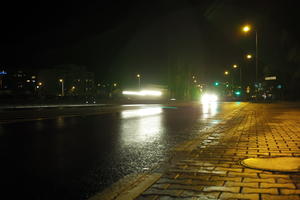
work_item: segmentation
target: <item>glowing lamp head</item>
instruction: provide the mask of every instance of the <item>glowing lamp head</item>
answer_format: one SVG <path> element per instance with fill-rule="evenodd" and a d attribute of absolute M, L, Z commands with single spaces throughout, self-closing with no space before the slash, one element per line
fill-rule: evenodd
<path fill-rule="evenodd" d="M 246 33 L 250 31 L 251 29 L 252 28 L 248 25 L 247 25 L 242 28 L 243 32 L 247 32 Z"/>

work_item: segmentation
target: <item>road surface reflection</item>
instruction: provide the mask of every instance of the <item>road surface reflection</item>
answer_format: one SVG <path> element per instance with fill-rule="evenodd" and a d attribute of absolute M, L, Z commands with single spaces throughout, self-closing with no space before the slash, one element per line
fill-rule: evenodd
<path fill-rule="evenodd" d="M 218 103 L 216 102 L 211 102 L 209 103 L 203 103 L 202 106 L 202 112 L 203 114 L 202 119 L 207 119 L 215 116 L 218 112 Z"/>
<path fill-rule="evenodd" d="M 164 132 L 162 120 L 162 113 L 163 111 L 161 107 L 144 108 L 133 110 L 126 110 L 121 112 L 121 122 L 120 129 L 121 145 L 123 146 L 132 145 L 133 143 L 137 143 L 140 145 L 147 143 L 152 142 L 158 139 Z"/>

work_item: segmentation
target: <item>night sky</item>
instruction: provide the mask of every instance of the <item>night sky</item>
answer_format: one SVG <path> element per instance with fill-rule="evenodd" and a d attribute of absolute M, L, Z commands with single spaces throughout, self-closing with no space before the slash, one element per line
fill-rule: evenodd
<path fill-rule="evenodd" d="M 145 82 L 152 83 L 165 83 L 167 74 L 168 68 L 178 65 L 189 67 L 204 80 L 220 78 L 224 70 L 235 63 L 246 65 L 243 56 L 246 52 L 255 53 L 255 38 L 253 33 L 246 36 L 240 32 L 240 27 L 246 23 L 255 25 L 259 34 L 259 49 L 261 65 L 267 66 L 271 72 L 279 73 L 283 70 L 290 70 L 286 67 L 288 62 L 297 63 L 295 58 L 299 51 L 299 27 L 298 22 L 300 18 L 297 9 L 296 1 L 273 1 L 269 0 L 253 1 L 217 1 L 175 0 L 113 1 L 82 2 L 68 1 L 43 1 L 39 2 L 27 1 L 2 4 L 0 13 L 1 27 L 1 52 L 0 69 L 17 68 L 40 69 L 62 64 L 70 64 L 83 65 L 96 74 L 96 79 L 106 81 L 122 81 L 126 83 L 133 79 L 136 73 L 141 73 Z"/>

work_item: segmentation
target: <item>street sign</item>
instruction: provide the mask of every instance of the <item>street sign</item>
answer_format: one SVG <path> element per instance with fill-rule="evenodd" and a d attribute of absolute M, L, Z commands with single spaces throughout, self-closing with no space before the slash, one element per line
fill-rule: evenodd
<path fill-rule="evenodd" d="M 271 76 L 269 77 L 265 77 L 265 80 L 276 80 L 277 77 L 275 76 Z"/>

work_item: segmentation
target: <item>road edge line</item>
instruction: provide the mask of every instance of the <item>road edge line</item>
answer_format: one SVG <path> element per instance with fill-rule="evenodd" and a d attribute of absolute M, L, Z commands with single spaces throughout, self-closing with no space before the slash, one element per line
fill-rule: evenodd
<path fill-rule="evenodd" d="M 129 175 L 121 179 L 107 188 L 103 191 L 89 198 L 89 200 L 121 200 L 125 199 L 128 200 L 132 200 L 136 198 L 146 190 L 158 180 L 162 175 L 163 174 L 157 173 L 154 173 L 150 174 L 135 174 Z"/>

